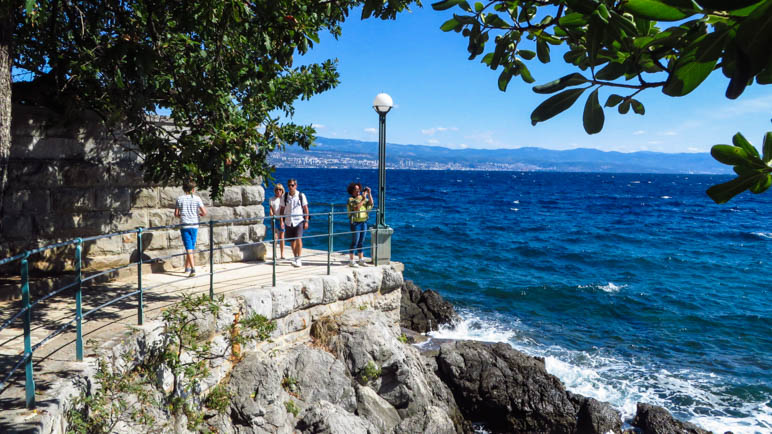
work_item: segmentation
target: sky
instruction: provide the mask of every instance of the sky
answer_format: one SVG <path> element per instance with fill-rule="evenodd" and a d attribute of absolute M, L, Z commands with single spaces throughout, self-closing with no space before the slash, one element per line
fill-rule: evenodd
<path fill-rule="evenodd" d="M 751 85 L 738 100 L 728 100 L 724 95 L 728 80 L 717 70 L 697 89 L 684 97 L 667 97 L 658 89 L 644 91 L 636 97 L 646 108 L 646 115 L 619 115 L 615 109 L 607 109 L 604 127 L 600 133 L 588 136 L 581 125 L 585 94 L 567 111 L 535 126 L 530 125 L 530 112 L 548 96 L 536 94 L 530 88 L 573 72 L 581 72 L 567 66 L 553 49 L 551 64 L 543 65 L 536 59 L 526 62 L 536 81 L 531 85 L 514 76 L 506 92 L 498 91 L 497 81 L 500 70 L 492 71 L 480 62 L 482 56 L 468 61 L 467 40 L 455 32 L 443 32 L 438 28 L 451 17 L 453 10 L 433 11 L 428 1 L 424 7 L 400 14 L 395 21 L 359 20 L 359 11 L 354 11 L 343 25 L 342 36 L 337 40 L 325 33 L 309 53 L 295 62 L 302 64 L 337 58 L 341 84 L 336 88 L 295 104 L 294 122 L 314 125 L 319 137 L 377 141 L 378 118 L 371 105 L 377 93 L 386 92 L 393 98 L 395 106 L 387 116 L 387 143 L 439 146 L 451 148 L 516 148 L 530 146 L 559 150 L 585 148 L 624 152 L 649 151 L 673 153 L 686 152 L 709 152 L 712 145 L 731 142 L 732 136 L 739 131 L 759 149 L 766 131 L 772 130 L 772 86 Z M 600 94 L 601 105 L 611 92 L 604 88 Z"/>

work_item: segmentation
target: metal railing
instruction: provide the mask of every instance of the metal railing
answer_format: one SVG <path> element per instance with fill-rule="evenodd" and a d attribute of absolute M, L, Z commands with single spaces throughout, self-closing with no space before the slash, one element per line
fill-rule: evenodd
<path fill-rule="evenodd" d="M 26 408 L 35 408 L 35 385 L 32 360 L 34 352 L 46 343 L 75 324 L 76 361 L 83 361 L 83 320 L 101 309 L 137 295 L 137 325 L 144 325 L 144 296 L 147 291 L 186 280 L 188 277 L 144 287 L 141 279 L 143 265 L 186 255 L 186 252 L 144 259 L 143 239 L 146 234 L 167 229 L 177 229 L 189 225 L 177 224 L 134 229 L 87 237 L 78 238 L 26 251 L 20 254 L 0 260 L 0 267 L 19 261 L 20 267 L 21 309 L 0 324 L 0 333 L 21 317 L 23 322 L 24 352 L 10 371 L 6 372 L 0 383 L 0 394 L 9 386 L 12 376 L 23 364 L 25 369 L 25 396 Z M 214 272 L 214 252 L 227 249 L 272 244 L 272 287 L 277 285 L 277 262 L 276 251 L 277 237 L 273 236 L 279 219 L 290 215 L 206 221 L 198 223 L 199 227 L 208 226 L 208 248 L 194 250 L 194 254 L 209 252 L 209 297 L 214 299 L 214 274 L 238 270 L 245 267 Z M 33 255 L 69 246 L 75 246 L 73 266 L 74 280 L 32 302 L 30 295 L 29 258 Z M 98 271 L 84 277 L 82 256 L 84 243 L 136 233 L 136 244 L 137 260 L 120 266 Z M 32 346 L 32 308 L 71 288 L 75 288 L 75 316 Z M 137 289 L 109 300 L 86 312 L 82 312 L 83 298 L 83 284 L 104 276 L 108 278 L 119 270 L 137 266 Z M 334 250 L 335 237 L 355 234 L 359 231 L 334 232 L 335 223 L 348 223 L 348 218 L 335 220 L 336 216 L 349 216 L 349 211 L 335 211 L 336 207 L 347 205 L 321 203 L 310 203 L 309 207 L 329 206 L 329 211 L 303 214 L 303 218 L 327 217 L 326 233 L 283 239 L 291 245 L 292 241 L 299 238 L 304 241 L 325 238 L 327 251 L 326 274 L 331 275 L 332 253 L 350 253 L 351 249 Z M 269 219 L 272 239 L 268 240 L 266 231 L 262 241 L 214 246 L 214 229 L 216 225 L 227 225 L 237 223 L 261 223 Z M 378 248 L 373 248 L 372 239 L 379 240 L 377 224 L 371 237 L 371 244 L 361 248 L 373 250 L 373 264 L 378 264 Z M 367 214 L 375 213 L 377 222 L 379 215 L 378 209 L 370 209 Z"/>

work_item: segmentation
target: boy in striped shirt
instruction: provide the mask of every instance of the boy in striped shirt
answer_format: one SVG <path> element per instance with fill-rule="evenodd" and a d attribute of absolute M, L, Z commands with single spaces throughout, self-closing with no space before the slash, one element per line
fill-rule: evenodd
<path fill-rule="evenodd" d="M 180 218 L 181 222 L 184 226 L 180 229 L 183 243 L 186 251 L 185 256 L 185 272 L 190 272 L 189 277 L 193 277 L 196 275 L 193 255 L 197 237 L 198 225 L 201 217 L 205 216 L 207 212 L 200 197 L 194 194 L 196 186 L 193 181 L 186 181 L 183 186 L 184 195 L 178 197 L 176 203 L 175 216 Z"/>

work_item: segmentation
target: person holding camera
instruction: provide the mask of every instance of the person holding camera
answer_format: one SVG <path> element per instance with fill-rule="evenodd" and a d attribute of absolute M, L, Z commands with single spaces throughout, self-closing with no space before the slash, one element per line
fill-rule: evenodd
<path fill-rule="evenodd" d="M 353 182 L 348 185 L 347 190 L 350 196 L 348 200 L 347 206 L 350 222 L 350 229 L 352 233 L 352 240 L 349 252 L 350 259 L 349 263 L 350 267 L 366 266 L 363 256 L 363 245 L 368 225 L 369 211 L 373 206 L 373 200 L 371 190 L 368 186 L 362 189 L 361 183 Z M 358 254 L 358 264 L 354 259 L 354 254 Z"/>

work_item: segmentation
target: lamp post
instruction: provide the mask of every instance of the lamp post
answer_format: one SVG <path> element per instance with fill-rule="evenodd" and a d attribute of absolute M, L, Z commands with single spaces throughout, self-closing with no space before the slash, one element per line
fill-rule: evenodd
<path fill-rule="evenodd" d="M 375 96 L 373 103 L 373 107 L 378 114 L 379 118 L 379 146 L 378 173 L 379 177 L 378 192 L 378 211 L 376 224 L 371 234 L 371 239 L 373 239 L 373 258 L 375 265 L 387 264 L 390 262 L 391 246 L 391 236 L 394 231 L 385 224 L 385 170 L 386 160 L 385 156 L 386 146 L 386 114 L 390 111 L 393 106 L 393 100 L 387 93 L 381 93 Z"/>
<path fill-rule="evenodd" d="M 375 98 L 373 102 L 373 107 L 379 116 L 379 138 L 378 183 L 378 220 L 375 226 L 379 229 L 386 228 L 385 219 L 385 176 L 386 126 L 386 115 L 393 106 L 393 100 L 387 93 L 379 93 Z"/>

